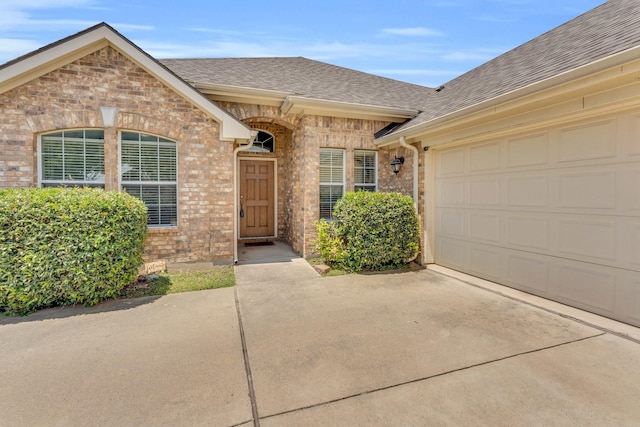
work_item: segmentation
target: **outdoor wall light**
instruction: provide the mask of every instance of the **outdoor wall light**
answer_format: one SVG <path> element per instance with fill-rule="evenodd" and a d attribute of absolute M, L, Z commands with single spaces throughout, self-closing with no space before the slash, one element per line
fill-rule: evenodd
<path fill-rule="evenodd" d="M 102 119 L 103 127 L 108 128 L 115 127 L 116 122 L 116 118 L 118 111 L 118 107 L 111 107 L 101 106 L 100 108 Z"/>
<path fill-rule="evenodd" d="M 393 169 L 394 174 L 398 174 L 400 170 L 401 166 L 404 162 L 404 157 L 402 156 L 398 157 L 396 154 L 390 164 Z"/>

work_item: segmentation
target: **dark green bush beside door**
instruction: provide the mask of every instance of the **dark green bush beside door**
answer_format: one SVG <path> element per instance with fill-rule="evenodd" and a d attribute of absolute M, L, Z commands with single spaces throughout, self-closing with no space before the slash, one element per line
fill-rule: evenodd
<path fill-rule="evenodd" d="M 321 256 L 330 264 L 338 268 L 350 271 L 377 270 L 400 267 L 416 255 L 419 249 L 419 223 L 411 198 L 397 193 L 349 192 L 334 205 L 334 223 L 321 220 L 316 223 L 318 234 L 316 245 Z"/>

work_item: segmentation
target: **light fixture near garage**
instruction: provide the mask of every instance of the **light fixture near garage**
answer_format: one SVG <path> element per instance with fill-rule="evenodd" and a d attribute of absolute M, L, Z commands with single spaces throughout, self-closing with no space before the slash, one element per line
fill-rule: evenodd
<path fill-rule="evenodd" d="M 396 154 L 390 164 L 393 170 L 394 174 L 398 174 L 402 165 L 404 162 L 404 157 L 402 156 L 398 157 Z"/>

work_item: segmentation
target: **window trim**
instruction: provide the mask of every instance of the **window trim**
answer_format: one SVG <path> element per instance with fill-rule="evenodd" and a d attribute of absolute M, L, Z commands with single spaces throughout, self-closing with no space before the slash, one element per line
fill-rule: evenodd
<path fill-rule="evenodd" d="M 276 153 L 276 139 L 274 134 L 270 132 L 263 129 L 253 129 L 259 133 L 257 133 L 252 146 L 246 152 L 261 153 Z M 271 138 L 273 147 L 271 151 L 264 150 L 264 145 L 259 146 L 255 145 L 258 138 L 261 134 L 266 134 Z M 262 142 L 259 144 L 263 144 Z"/>
<path fill-rule="evenodd" d="M 355 149 L 354 152 L 354 191 L 359 191 L 358 187 L 366 187 L 373 188 L 373 192 L 378 192 L 378 151 L 372 150 L 367 150 Z M 356 155 L 359 153 L 373 154 L 374 158 L 374 183 L 360 183 L 356 182 L 356 169 L 358 168 L 356 164 Z M 367 170 L 363 165 L 362 169 Z"/>
<path fill-rule="evenodd" d="M 105 141 L 105 136 L 104 129 L 100 128 L 90 128 L 68 129 L 60 129 L 48 132 L 44 132 L 37 135 L 37 185 L 40 189 L 47 185 L 65 187 L 81 187 L 85 186 L 106 188 L 106 161 L 104 145 Z M 42 137 L 44 136 L 56 134 L 63 134 L 67 132 L 78 132 L 83 131 L 83 140 L 86 145 L 86 131 L 99 131 L 103 132 L 103 149 L 102 153 L 103 169 L 103 176 L 101 181 L 75 180 L 50 180 L 44 178 L 44 165 Z M 86 149 L 83 153 L 86 163 Z"/>
<path fill-rule="evenodd" d="M 126 185 L 137 185 L 142 186 L 146 185 L 159 187 L 165 185 L 175 185 L 176 191 L 176 220 L 175 224 L 147 224 L 147 227 L 153 229 L 170 229 L 178 227 L 180 223 L 179 194 L 179 163 L 178 142 L 174 140 L 157 134 L 135 130 L 123 129 L 118 131 L 118 162 L 117 166 L 118 180 L 118 189 L 122 192 L 127 190 L 123 187 Z M 122 134 L 127 132 L 141 135 L 150 136 L 166 140 L 175 144 L 175 156 L 176 172 L 175 181 L 150 181 L 146 180 L 132 181 L 127 181 L 123 180 L 122 161 L 122 150 L 123 146 L 122 141 Z"/>
<path fill-rule="evenodd" d="M 346 150 L 342 148 L 321 147 L 319 150 L 319 155 L 318 160 L 320 160 L 320 153 L 323 151 L 340 152 L 342 156 L 342 179 L 341 183 L 329 182 L 325 182 L 321 181 L 321 169 L 320 162 L 318 163 L 319 185 L 318 189 L 320 193 L 320 189 L 324 186 L 338 186 L 338 185 L 342 187 L 342 196 L 343 198 L 346 190 Z M 318 196 L 318 215 L 320 219 L 324 219 L 328 221 L 333 221 L 333 206 L 330 208 L 331 214 L 329 218 L 323 218 L 321 211 L 321 207 L 320 194 Z"/>

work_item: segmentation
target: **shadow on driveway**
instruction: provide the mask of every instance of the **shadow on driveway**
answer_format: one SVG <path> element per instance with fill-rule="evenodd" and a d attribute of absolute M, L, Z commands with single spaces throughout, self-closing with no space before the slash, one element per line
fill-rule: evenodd
<path fill-rule="evenodd" d="M 128 310 L 152 303 L 162 296 L 154 296 L 125 299 L 108 300 L 90 307 L 78 305 L 76 306 L 63 306 L 40 310 L 25 316 L 4 316 L 0 317 L 0 325 L 7 325 L 55 319 L 60 319 L 91 314 Z"/>

